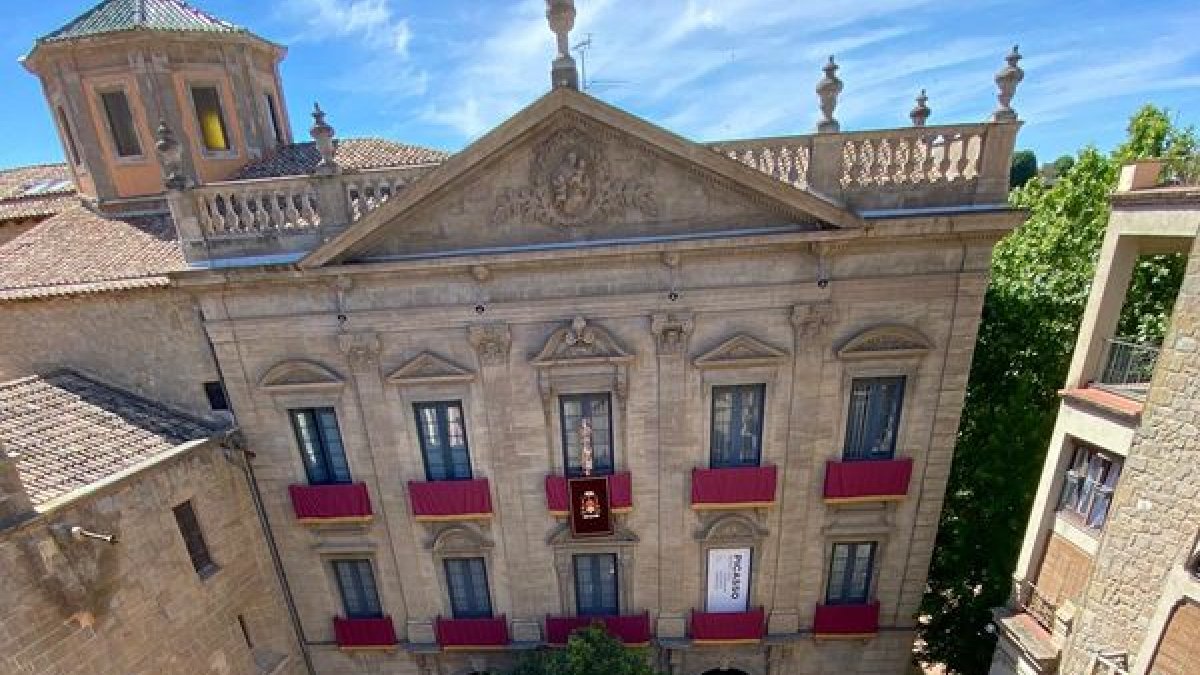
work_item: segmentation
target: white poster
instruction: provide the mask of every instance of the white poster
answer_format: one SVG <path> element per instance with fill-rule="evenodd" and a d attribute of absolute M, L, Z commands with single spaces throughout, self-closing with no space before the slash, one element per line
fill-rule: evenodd
<path fill-rule="evenodd" d="M 732 548 L 730 549 L 710 549 L 708 553 L 707 612 L 746 612 L 748 608 L 752 554 L 750 548 Z"/>

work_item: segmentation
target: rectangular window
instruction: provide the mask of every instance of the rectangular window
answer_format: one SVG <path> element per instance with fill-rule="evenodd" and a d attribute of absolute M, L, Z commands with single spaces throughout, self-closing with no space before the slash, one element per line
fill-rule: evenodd
<path fill-rule="evenodd" d="M 264 96 L 266 110 L 268 114 L 268 119 L 273 141 L 278 144 L 283 142 L 279 114 L 274 96 L 270 93 L 265 93 Z"/>
<path fill-rule="evenodd" d="M 844 460 L 887 460 L 894 456 L 905 385 L 905 377 L 880 377 L 876 378 L 855 378 L 852 382 L 847 422 L 844 455 Z"/>
<path fill-rule="evenodd" d="M 468 618 L 491 618 L 492 614 L 485 560 L 479 556 L 475 558 L 450 558 L 444 560 L 444 564 L 448 589 L 450 597 L 453 616 L 457 619 Z"/>
<path fill-rule="evenodd" d="M 216 571 L 217 567 L 212 559 L 192 505 L 191 501 L 186 501 L 172 509 L 191 562 L 196 572 L 202 577 L 207 577 Z"/>
<path fill-rule="evenodd" d="M 209 151 L 224 151 L 231 150 L 224 116 L 221 107 L 217 88 L 213 86 L 195 86 L 191 88 L 193 101 L 205 149 Z"/>
<path fill-rule="evenodd" d="M 1074 449 L 1071 466 L 1066 475 L 1062 494 L 1060 498 L 1059 509 L 1076 515 L 1090 528 L 1099 529 L 1104 526 L 1115 488 L 1121 472 L 1121 460 L 1088 446 L 1080 445 Z"/>
<path fill-rule="evenodd" d="M 230 410 L 225 391 L 222 382 L 218 381 L 206 382 L 203 385 L 211 410 L 216 411 L 228 411 Z"/>
<path fill-rule="evenodd" d="M 447 402 L 423 402 L 414 404 L 416 419 L 425 466 L 427 479 L 431 481 L 444 480 L 464 480 L 472 477 L 468 444 L 461 401 Z"/>
<path fill-rule="evenodd" d="M 119 157 L 136 157 L 141 156 L 142 152 L 132 113 L 126 95 L 123 91 L 110 91 L 101 94 L 102 103 L 116 150 Z"/>
<path fill-rule="evenodd" d="M 61 105 L 56 108 L 58 120 L 65 142 L 70 160 L 74 164 L 79 165 L 81 160 L 75 138 L 65 110 Z"/>
<path fill-rule="evenodd" d="M 326 484 L 351 483 L 351 478 L 334 409 L 330 407 L 295 409 L 289 411 L 297 441 L 300 447 L 309 483 L 315 485 Z"/>
<path fill-rule="evenodd" d="M 366 559 L 333 560 L 333 567 L 342 599 L 346 618 L 378 618 L 382 616 L 381 606 L 377 591 L 371 562 Z"/>
<path fill-rule="evenodd" d="M 867 602 L 869 596 L 872 571 L 876 548 L 876 542 L 835 543 L 832 550 L 826 596 L 826 604 L 862 604 Z"/>
<path fill-rule="evenodd" d="M 617 564 L 616 554 L 573 555 L 577 612 L 578 616 L 614 616 L 619 614 Z"/>
<path fill-rule="evenodd" d="M 562 429 L 564 456 L 564 464 L 568 477 L 583 476 L 582 451 L 583 447 L 581 429 L 584 419 L 590 420 L 592 432 L 593 466 L 592 475 L 609 475 L 613 473 L 613 459 L 611 411 L 611 397 L 609 393 L 581 394 L 560 396 L 560 418 Z"/>
<path fill-rule="evenodd" d="M 714 387 L 712 391 L 712 422 L 710 452 L 710 464 L 712 468 L 758 466 L 760 462 L 765 392 L 765 384 Z"/>

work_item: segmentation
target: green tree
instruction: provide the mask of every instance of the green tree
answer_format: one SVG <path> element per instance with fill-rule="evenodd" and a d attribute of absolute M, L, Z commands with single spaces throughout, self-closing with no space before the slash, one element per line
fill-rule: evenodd
<path fill-rule="evenodd" d="M 1023 186 L 1026 182 L 1038 174 L 1038 163 L 1035 153 L 1031 150 L 1019 150 L 1012 155 L 1010 166 L 1010 188 Z"/>
<path fill-rule="evenodd" d="M 618 640 L 610 635 L 598 624 L 571 634 L 566 649 L 544 650 L 530 653 L 523 657 L 510 675 L 661 675 L 649 665 L 646 650 L 627 648 Z"/>
<path fill-rule="evenodd" d="M 1028 221 L 996 246 L 959 434 L 922 611 L 928 618 L 920 630 L 923 645 L 917 657 L 923 661 L 944 663 L 954 672 L 973 675 L 987 672 L 995 640 L 986 630 L 991 608 L 1004 604 L 1057 409 L 1057 390 L 1063 385 L 1108 217 L 1108 202 L 1121 162 L 1144 157 L 1184 156 L 1195 151 L 1195 138 L 1190 129 L 1173 128 L 1165 111 L 1147 105 L 1132 117 L 1126 141 L 1108 157 L 1090 146 L 1078 152 L 1072 163 L 1055 162 L 1066 169 L 1052 185 L 1034 179 L 1011 191 L 1011 204 L 1029 211 Z M 1183 256 L 1161 256 L 1139 260 L 1118 331 L 1145 341 L 1161 338 L 1184 267 Z"/>

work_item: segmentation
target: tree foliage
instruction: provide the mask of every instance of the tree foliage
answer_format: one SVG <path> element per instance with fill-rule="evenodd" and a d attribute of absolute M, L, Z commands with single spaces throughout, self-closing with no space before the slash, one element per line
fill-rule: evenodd
<path fill-rule="evenodd" d="M 1011 205 L 1029 210 L 1028 222 L 997 245 L 943 512 L 922 611 L 928 618 L 921 627 L 921 661 L 945 663 L 951 671 L 973 675 L 987 672 L 995 642 L 986 629 L 992 607 L 1004 605 L 1011 587 L 1011 578 L 1057 410 L 1057 390 L 1063 385 L 1108 218 L 1108 200 L 1122 162 L 1144 157 L 1184 158 L 1195 155 L 1195 136 L 1190 129 L 1175 129 L 1165 111 L 1148 105 L 1132 116 L 1126 141 L 1108 157 L 1091 146 L 1079 151 L 1072 162 L 1056 161 L 1064 170 L 1052 184 L 1033 179 L 1011 191 Z M 1149 341 L 1162 336 L 1183 271 L 1183 256 L 1158 256 L 1138 261 L 1118 333 Z"/>
<path fill-rule="evenodd" d="M 1020 187 L 1038 174 L 1038 163 L 1035 153 L 1031 150 L 1019 150 L 1012 155 L 1010 167 L 1010 188 Z"/>
<path fill-rule="evenodd" d="M 607 633 L 601 625 L 594 625 L 572 634 L 566 648 L 533 652 L 524 656 L 512 671 L 510 675 L 661 675 L 650 666 L 645 650 L 627 648 L 618 640 Z"/>

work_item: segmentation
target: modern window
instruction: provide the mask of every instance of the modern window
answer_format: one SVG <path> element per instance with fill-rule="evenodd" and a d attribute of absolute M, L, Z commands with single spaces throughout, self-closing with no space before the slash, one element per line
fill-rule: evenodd
<path fill-rule="evenodd" d="M 217 567 L 212 558 L 200 527 L 192 504 L 190 500 L 173 508 L 174 515 L 194 570 L 202 577 L 208 576 L 215 572 Z"/>
<path fill-rule="evenodd" d="M 618 589 L 617 558 L 615 554 L 582 554 L 573 556 L 577 616 L 610 616 L 619 614 Z"/>
<path fill-rule="evenodd" d="M 378 618 L 383 615 L 371 563 L 368 559 L 346 559 L 333 561 L 333 568 L 337 581 L 346 618 Z"/>
<path fill-rule="evenodd" d="M 611 411 L 611 396 L 607 393 L 560 395 L 560 418 L 562 429 L 565 468 L 567 476 L 583 476 L 583 437 L 581 433 L 584 420 L 590 421 L 592 433 L 593 475 L 609 475 L 613 473 L 613 441 Z"/>
<path fill-rule="evenodd" d="M 443 560 L 453 616 L 457 619 L 470 618 L 490 618 L 492 613 L 485 560 L 481 557 L 472 558 L 450 558 Z"/>
<path fill-rule="evenodd" d="M 1067 472 L 1059 505 L 1060 510 L 1076 515 L 1090 528 L 1100 529 L 1104 526 L 1121 469 L 1121 460 L 1086 445 L 1079 445 L 1074 449 L 1071 466 Z"/>
<path fill-rule="evenodd" d="M 264 93 L 264 103 L 268 115 L 268 119 L 273 141 L 278 144 L 283 142 L 280 119 L 275 98 L 272 93 Z"/>
<path fill-rule="evenodd" d="M 427 480 L 464 480 L 472 477 L 468 444 L 462 405 L 460 401 L 415 403 L 414 407 Z"/>
<path fill-rule="evenodd" d="M 101 94 L 101 100 L 118 157 L 138 157 L 142 155 L 142 151 L 128 99 L 124 91 L 109 91 Z"/>
<path fill-rule="evenodd" d="M 856 378 L 852 381 L 847 423 L 844 456 L 844 460 L 881 460 L 890 459 L 894 456 L 905 385 L 905 377 L 875 377 L 871 378 Z"/>
<path fill-rule="evenodd" d="M 833 544 L 826 594 L 826 604 L 862 604 L 867 602 L 870 592 L 871 579 L 877 545 L 876 542 L 855 542 Z"/>
<path fill-rule="evenodd" d="M 309 483 L 315 485 L 326 484 L 351 483 L 351 477 L 344 450 L 335 411 L 330 407 L 295 409 L 289 411 L 297 441 L 300 447 Z"/>
<path fill-rule="evenodd" d="M 220 103 L 219 93 L 215 86 L 193 86 L 191 91 L 196 114 L 199 125 L 204 146 L 207 151 L 227 151 L 231 149 L 226 123 Z"/>
<path fill-rule="evenodd" d="M 61 106 L 56 106 L 56 112 L 60 128 L 64 138 L 70 160 L 73 164 L 77 165 L 81 163 L 81 157 L 79 153 L 77 143 L 65 109 Z"/>
<path fill-rule="evenodd" d="M 710 462 L 712 468 L 759 466 L 761 456 L 765 384 L 714 387 L 712 391 L 712 423 L 710 448 L 711 454 Z"/>

